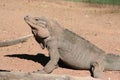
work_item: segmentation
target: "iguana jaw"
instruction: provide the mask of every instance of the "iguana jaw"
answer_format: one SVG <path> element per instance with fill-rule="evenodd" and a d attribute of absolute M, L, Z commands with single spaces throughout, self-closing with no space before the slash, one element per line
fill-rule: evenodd
<path fill-rule="evenodd" d="M 24 19 L 26 23 L 30 26 L 32 31 L 34 35 L 35 36 L 39 36 L 41 38 L 46 38 L 50 36 L 50 34 L 46 25 L 47 23 L 48 22 L 38 17 L 33 17 L 33 18 L 29 16 L 25 16 Z"/>

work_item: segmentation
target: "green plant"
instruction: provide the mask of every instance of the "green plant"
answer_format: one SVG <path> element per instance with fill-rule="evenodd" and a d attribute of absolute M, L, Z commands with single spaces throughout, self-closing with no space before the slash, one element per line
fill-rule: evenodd
<path fill-rule="evenodd" d="M 94 3 L 105 4 L 120 5 L 120 0 L 66 0 L 69 1 L 82 2 Z"/>

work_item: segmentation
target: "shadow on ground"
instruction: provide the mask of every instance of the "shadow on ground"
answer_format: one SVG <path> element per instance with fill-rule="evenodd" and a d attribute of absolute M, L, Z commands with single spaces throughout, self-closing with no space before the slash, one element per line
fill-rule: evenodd
<path fill-rule="evenodd" d="M 37 55 L 23 54 L 17 54 L 5 55 L 5 57 L 16 57 L 22 59 L 32 60 L 32 61 L 40 63 L 42 66 L 45 66 L 48 62 L 50 59 L 50 58 L 46 56 L 42 53 L 38 53 Z M 62 60 L 59 60 L 58 64 L 60 68 L 61 67 L 63 68 L 74 69 L 64 63 Z"/>
<path fill-rule="evenodd" d="M 0 72 L 11 72 L 8 70 L 0 70 Z"/>
<path fill-rule="evenodd" d="M 31 61 L 37 62 L 44 66 L 45 66 L 50 59 L 50 58 L 44 55 L 45 54 L 38 53 L 37 55 L 23 54 L 17 54 L 5 55 L 5 57 L 16 57 L 22 59 L 33 60 Z"/>

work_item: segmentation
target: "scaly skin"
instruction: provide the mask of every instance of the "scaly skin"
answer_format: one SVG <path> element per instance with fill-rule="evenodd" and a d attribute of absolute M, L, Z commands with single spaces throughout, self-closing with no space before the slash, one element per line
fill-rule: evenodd
<path fill-rule="evenodd" d="M 102 50 L 88 41 L 76 34 L 72 32 L 67 29 L 65 29 L 59 25 L 56 21 L 52 20 L 49 20 L 43 17 L 34 17 L 26 16 L 24 19 L 26 23 L 30 26 L 36 40 L 41 46 L 43 49 L 46 48 L 47 48 L 49 52 L 50 60 L 43 69 L 40 73 L 51 73 L 56 67 L 57 69 L 58 62 L 60 59 L 64 61 L 65 63 L 74 68 L 81 69 L 91 70 L 92 75 L 96 78 L 100 78 L 101 77 L 104 70 L 120 70 L 120 56 L 117 56 L 113 54 L 106 54 L 105 51 Z"/>

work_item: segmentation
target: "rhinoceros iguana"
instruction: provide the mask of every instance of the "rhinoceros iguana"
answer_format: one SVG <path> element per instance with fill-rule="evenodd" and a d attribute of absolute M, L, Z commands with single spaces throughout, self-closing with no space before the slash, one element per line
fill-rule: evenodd
<path fill-rule="evenodd" d="M 28 16 L 24 17 L 25 22 L 30 26 L 33 34 L 36 40 L 41 46 L 43 49 L 46 48 L 47 48 L 49 52 L 50 60 L 45 66 L 43 69 L 44 70 L 39 71 L 39 73 L 50 73 L 58 66 L 58 62 L 60 59 L 66 63 L 68 65 L 74 68 L 79 69 L 91 70 L 92 75 L 96 78 L 100 78 L 103 72 L 103 71 L 108 70 L 120 70 L 120 56 L 118 55 L 111 54 L 107 54 L 101 49 L 97 47 L 87 40 L 79 36 L 71 31 L 60 26 L 61 25 L 56 22 L 58 21 L 53 20 L 49 20 L 44 17 L 33 17 Z"/>

